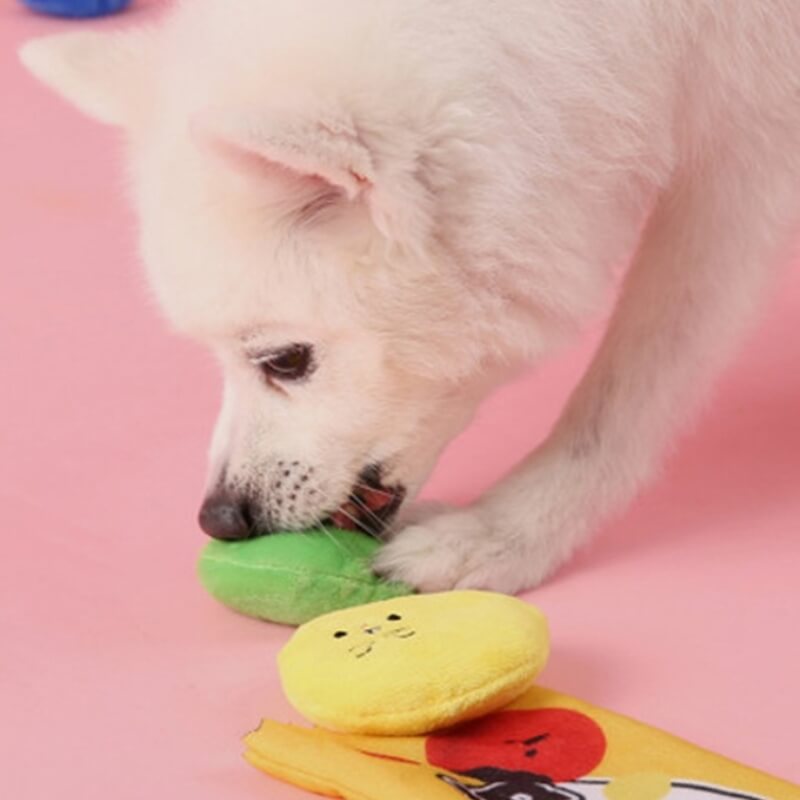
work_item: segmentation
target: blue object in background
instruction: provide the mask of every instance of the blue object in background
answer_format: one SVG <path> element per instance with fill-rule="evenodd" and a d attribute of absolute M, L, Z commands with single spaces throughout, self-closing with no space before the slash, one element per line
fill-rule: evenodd
<path fill-rule="evenodd" d="M 21 0 L 25 5 L 35 12 L 63 17 L 74 17 L 78 18 L 95 17 L 113 13 L 120 11 L 130 4 L 131 0 Z"/>

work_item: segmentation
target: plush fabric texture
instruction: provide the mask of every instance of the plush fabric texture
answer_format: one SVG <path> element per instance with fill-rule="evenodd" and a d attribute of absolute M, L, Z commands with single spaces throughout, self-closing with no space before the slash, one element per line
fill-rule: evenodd
<path fill-rule="evenodd" d="M 511 705 L 488 716 L 426 736 L 410 737 L 386 737 L 345 734 L 266 721 L 246 738 L 246 759 L 264 772 L 315 793 L 350 800 L 591 800 L 800 800 L 800 787 L 744 766 L 641 723 L 544 688 L 533 687 Z"/>
<path fill-rule="evenodd" d="M 385 581 L 374 575 L 370 568 L 371 559 L 380 545 L 374 538 L 361 533 L 336 529 L 303 532 L 278 533 L 238 542 L 210 541 L 203 550 L 198 563 L 199 577 L 206 590 L 222 603 L 244 614 L 279 623 L 298 625 L 332 611 L 411 593 L 412 589 L 404 584 Z"/>
<path fill-rule="evenodd" d="M 544 666 L 549 652 L 547 621 L 537 609 L 513 597 L 480 591 L 460 591 L 429 595 L 413 595 L 328 614 L 300 627 L 279 655 L 278 662 L 284 690 L 291 703 L 309 720 L 334 730 L 374 734 L 402 735 L 419 734 L 485 714 L 509 703 L 526 689 Z"/>

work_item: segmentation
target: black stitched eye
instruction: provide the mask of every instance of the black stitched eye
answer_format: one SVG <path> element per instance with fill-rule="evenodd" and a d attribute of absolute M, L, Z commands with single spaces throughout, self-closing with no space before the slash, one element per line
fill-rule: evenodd
<path fill-rule="evenodd" d="M 398 621 L 402 619 L 401 615 L 396 614 L 392 614 L 388 615 L 387 620 L 392 621 Z"/>
<path fill-rule="evenodd" d="M 342 631 L 340 630 L 341 631 L 337 631 L 333 634 L 335 638 L 342 638 L 347 636 L 348 635 L 346 631 Z"/>
<path fill-rule="evenodd" d="M 253 360 L 267 378 L 282 381 L 295 381 L 303 379 L 312 373 L 315 367 L 313 359 L 313 348 L 307 344 L 292 344 L 292 345 L 255 357 Z"/>

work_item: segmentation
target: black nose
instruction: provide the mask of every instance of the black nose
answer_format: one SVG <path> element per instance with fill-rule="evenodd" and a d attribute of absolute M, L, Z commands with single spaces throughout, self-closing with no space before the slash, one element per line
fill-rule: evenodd
<path fill-rule="evenodd" d="M 222 540 L 239 540 L 249 538 L 253 532 L 251 516 L 245 502 L 224 491 L 215 491 L 206 498 L 200 510 L 198 517 L 199 524 L 203 531 L 214 538 Z"/>

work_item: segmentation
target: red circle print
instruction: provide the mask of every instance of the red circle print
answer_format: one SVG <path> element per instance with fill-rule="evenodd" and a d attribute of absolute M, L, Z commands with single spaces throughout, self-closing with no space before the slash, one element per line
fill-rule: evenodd
<path fill-rule="evenodd" d="M 572 710 L 555 708 L 545 708 L 530 710 L 512 710 L 499 712 L 448 730 L 432 734 L 426 741 L 426 753 L 429 764 L 462 774 L 481 767 L 493 767 L 510 771 L 527 772 L 544 776 L 555 782 L 571 781 L 586 775 L 599 765 L 605 752 L 606 744 L 604 733 L 597 723 L 586 715 Z"/>

